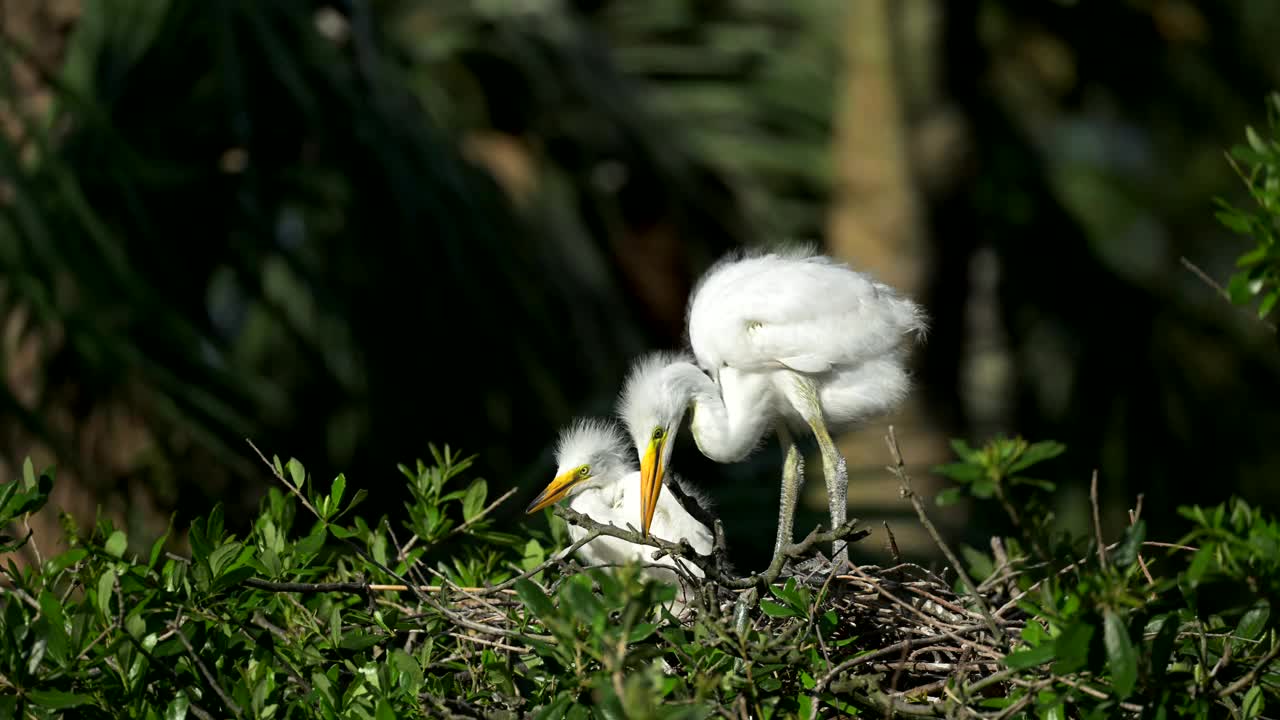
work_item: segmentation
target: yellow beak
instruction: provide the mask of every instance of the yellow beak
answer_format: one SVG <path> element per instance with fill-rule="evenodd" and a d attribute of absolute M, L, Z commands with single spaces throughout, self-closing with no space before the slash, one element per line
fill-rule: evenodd
<path fill-rule="evenodd" d="M 651 440 L 647 450 L 641 461 L 640 473 L 642 510 L 642 536 L 647 536 L 663 485 L 664 466 L 661 459 L 666 438 L 658 440 Z"/>
<path fill-rule="evenodd" d="M 533 500 L 526 510 L 526 513 L 532 513 L 542 509 L 564 498 L 570 489 L 579 482 L 585 479 L 576 470 L 564 473 L 554 478 L 550 484 Z"/>

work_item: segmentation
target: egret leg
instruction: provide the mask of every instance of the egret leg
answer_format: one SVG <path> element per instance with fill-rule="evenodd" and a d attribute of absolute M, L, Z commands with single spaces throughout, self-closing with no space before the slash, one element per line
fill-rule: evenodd
<path fill-rule="evenodd" d="M 804 479 L 804 459 L 791 435 L 783 426 L 779 425 L 777 433 L 785 454 L 782 479 L 782 485 L 777 534 L 774 556 L 779 555 L 785 547 L 792 543 L 794 518 L 799 492 Z"/>
<path fill-rule="evenodd" d="M 848 479 L 846 462 L 834 444 L 825 422 L 816 387 L 810 379 L 800 376 L 798 380 L 801 386 L 801 393 L 806 401 L 803 413 L 807 422 L 813 431 L 821 452 L 825 479 L 828 496 L 831 525 L 833 530 L 847 522 L 847 501 Z M 848 566 L 847 542 L 837 541 L 833 546 L 833 562 L 837 567 Z"/>

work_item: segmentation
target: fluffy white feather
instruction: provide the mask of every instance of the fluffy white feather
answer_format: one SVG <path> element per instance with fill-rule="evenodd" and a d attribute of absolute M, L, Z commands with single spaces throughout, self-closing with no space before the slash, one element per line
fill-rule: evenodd
<path fill-rule="evenodd" d="M 624 529 L 636 523 L 641 511 L 639 476 L 625 439 L 614 423 L 597 420 L 578 420 L 562 432 L 556 446 L 557 475 L 575 471 L 583 465 L 589 466 L 589 477 L 576 485 L 570 493 L 570 507 L 598 522 Z M 659 500 L 650 534 L 671 542 L 686 540 L 700 554 L 710 554 L 713 544 L 712 530 L 689 513 L 672 493 L 665 493 Z M 613 537 L 598 537 L 579 549 L 578 557 L 588 564 L 624 564 L 632 559 L 672 567 L 676 561 L 668 556 L 656 561 L 652 559 L 653 549 Z M 646 573 L 665 582 L 678 583 L 679 575 L 672 570 L 649 568 Z M 569 525 L 570 537 L 575 543 L 587 534 L 581 527 Z M 703 574 L 697 567 L 685 562 L 684 567 L 692 574 L 699 577 Z"/>
<path fill-rule="evenodd" d="M 808 247 L 736 253 L 719 260 L 695 285 L 686 317 L 696 368 L 686 354 L 657 353 L 637 360 L 620 397 L 620 411 L 639 457 L 656 454 L 659 479 L 669 462 L 672 443 L 664 439 L 678 429 L 687 410 L 692 409 L 691 427 L 701 452 L 718 462 L 734 462 L 748 455 L 780 420 L 805 432 L 812 428 L 822 448 L 833 526 L 844 521 L 847 480 L 843 461 L 828 435 L 883 413 L 897 406 L 909 391 L 910 380 L 904 364 L 910 341 L 924 335 L 927 325 L 923 309 L 890 287 Z M 791 541 L 790 521 L 801 476 L 793 462 L 784 473 L 783 505 L 776 549 Z"/>

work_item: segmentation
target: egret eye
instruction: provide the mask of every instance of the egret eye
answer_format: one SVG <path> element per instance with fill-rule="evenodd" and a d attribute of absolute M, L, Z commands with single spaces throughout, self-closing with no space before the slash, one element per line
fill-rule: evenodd
<path fill-rule="evenodd" d="M 590 475 L 590 468 L 588 465 L 584 465 L 579 468 L 578 474 L 582 477 L 585 478 Z"/>
<path fill-rule="evenodd" d="M 656 427 L 652 434 L 652 440 L 661 440 L 665 435 L 665 430 L 661 427 Z"/>

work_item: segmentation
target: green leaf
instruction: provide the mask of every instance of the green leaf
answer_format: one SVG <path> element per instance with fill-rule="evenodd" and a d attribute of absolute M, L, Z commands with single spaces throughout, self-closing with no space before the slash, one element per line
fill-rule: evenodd
<path fill-rule="evenodd" d="M 472 483 L 467 490 L 463 500 L 463 513 L 464 521 L 471 521 L 483 509 L 487 494 L 487 482 L 481 478 Z"/>
<path fill-rule="evenodd" d="M 346 481 L 344 474 L 340 474 L 333 480 L 331 491 L 331 495 L 333 506 L 335 510 L 340 507 L 340 504 L 345 492 Z"/>
<path fill-rule="evenodd" d="M 960 462 L 933 466 L 932 472 L 942 475 L 962 484 L 967 484 L 978 480 L 984 476 L 984 471 L 982 467 L 966 462 Z"/>
<path fill-rule="evenodd" d="M 165 709 L 164 720 L 185 720 L 189 706 L 189 700 L 184 691 L 179 691 L 178 693 Z"/>
<path fill-rule="evenodd" d="M 578 575 L 571 578 L 563 584 L 559 594 L 576 616 L 578 620 L 584 624 L 590 624 L 598 617 L 604 616 L 604 608 L 591 589 L 590 579 L 586 576 Z"/>
<path fill-rule="evenodd" d="M 1237 627 L 1236 634 L 1243 638 L 1251 640 L 1257 638 L 1265 628 L 1269 615 L 1269 602 L 1263 599 L 1256 602 L 1242 617 Z"/>
<path fill-rule="evenodd" d="M 88 551 L 84 548 L 74 548 L 48 560 L 47 563 L 46 575 L 51 576 L 55 575 L 83 560 L 88 555 Z"/>
<path fill-rule="evenodd" d="M 238 542 L 231 542 L 219 547 L 210 554 L 208 560 L 210 570 L 214 579 L 218 578 L 234 566 L 234 562 L 244 546 Z"/>
<path fill-rule="evenodd" d="M 1054 640 L 1057 656 L 1057 660 L 1051 670 L 1057 674 L 1068 674 L 1076 671 L 1086 666 L 1090 648 L 1095 632 L 1095 625 L 1082 619 L 1078 619 L 1066 627 Z"/>
<path fill-rule="evenodd" d="M 86 695 L 60 691 L 40 690 L 28 690 L 25 695 L 35 704 L 52 709 L 65 709 L 93 702 L 93 697 Z"/>
<path fill-rule="evenodd" d="M 1038 646 L 1051 639 L 1041 622 L 1033 620 L 1029 620 L 1026 624 L 1021 632 L 1021 636 L 1028 646 L 1034 647 Z"/>
<path fill-rule="evenodd" d="M 1245 304 L 1249 302 L 1255 294 L 1251 281 L 1246 273 L 1241 272 L 1233 275 L 1229 280 L 1227 286 L 1227 293 L 1232 303 L 1237 304 Z"/>
<path fill-rule="evenodd" d="M 417 661 L 402 649 L 396 648 L 390 653 L 389 662 L 400 672 L 400 687 L 406 692 L 416 694 L 422 686 L 423 680 L 423 672 Z"/>
<path fill-rule="evenodd" d="M 514 588 L 525 605 L 538 617 L 544 619 L 551 618 L 557 615 L 556 610 L 549 597 L 536 585 L 527 579 L 521 579 L 515 583 Z"/>
<path fill-rule="evenodd" d="M 1236 233 L 1248 235 L 1251 231 L 1251 220 L 1250 216 L 1235 210 L 1228 210 L 1215 212 L 1215 218 L 1226 228 Z M 1238 266 L 1245 264 L 1243 256 L 1238 262 Z"/>
<path fill-rule="evenodd" d="M 1054 492 L 1057 487 L 1055 483 L 1041 479 L 1033 478 L 1022 476 L 1018 476 L 1010 479 L 1010 484 L 1016 486 L 1031 486 L 1046 492 Z"/>
<path fill-rule="evenodd" d="M 357 651 L 364 650 L 380 643 L 385 639 L 377 634 L 369 633 L 357 630 L 353 630 L 342 637 L 337 646 L 343 649 Z"/>
<path fill-rule="evenodd" d="M 974 496 L 983 499 L 990 499 L 995 493 L 996 484 L 990 477 L 982 476 L 973 482 L 970 489 Z"/>
<path fill-rule="evenodd" d="M 951 487 L 940 491 L 935 498 L 935 502 L 937 506 L 942 507 L 953 505 L 959 502 L 963 496 L 963 489 L 959 487 Z"/>
<path fill-rule="evenodd" d="M 26 669 L 28 675 L 35 676 L 44 657 L 48 646 L 48 637 L 47 634 L 43 636 L 37 637 L 33 644 L 28 657 Z"/>
<path fill-rule="evenodd" d="M 1257 313 L 1260 319 L 1265 319 L 1275 307 L 1280 298 L 1280 290 L 1272 290 L 1262 300 L 1259 305 Z"/>
<path fill-rule="evenodd" d="M 1265 155 L 1268 151 L 1268 147 L 1266 143 L 1255 129 L 1251 126 L 1246 126 L 1245 131 L 1246 139 L 1250 148 L 1261 155 Z"/>
<path fill-rule="evenodd" d="M 1066 450 L 1066 445 L 1053 441 L 1040 441 L 1030 445 L 1021 454 L 1018 460 L 1007 469 L 1009 474 L 1016 473 L 1029 467 L 1060 455 Z"/>
<path fill-rule="evenodd" d="M 117 558 L 121 558 L 127 547 L 127 538 L 124 532 L 116 529 L 110 536 L 104 545 L 104 550 L 113 557 Z"/>
<path fill-rule="evenodd" d="M 363 502 L 363 500 L 367 498 L 369 492 L 364 488 L 360 488 L 354 494 L 351 501 L 345 511 L 351 511 Z"/>
<path fill-rule="evenodd" d="M 154 568 L 172 531 L 172 516 L 170 522 L 164 534 L 159 537 L 154 541 L 149 554 L 148 568 Z"/>
<path fill-rule="evenodd" d="M 1151 643 L 1150 664 L 1152 680 L 1157 683 L 1165 677 L 1173 652 L 1179 624 L 1177 617 L 1171 613 L 1163 616 L 1160 627 Z"/>
<path fill-rule="evenodd" d="M 1107 652 L 1108 666 L 1114 691 L 1123 700 L 1133 693 L 1137 678 L 1138 659 L 1124 622 L 1116 612 L 1108 608 L 1104 612 L 1104 644 Z"/>
<path fill-rule="evenodd" d="M 296 489 L 301 490 L 305 482 L 306 476 L 305 469 L 301 462 L 292 458 L 287 462 L 286 467 L 293 484 Z"/>
<path fill-rule="evenodd" d="M 798 613 L 794 609 L 768 600 L 761 600 L 759 603 L 760 608 L 767 616 L 780 618 L 791 617 L 799 617 Z"/>
<path fill-rule="evenodd" d="M 1145 539 L 1145 521 L 1141 519 L 1127 527 L 1121 541 L 1114 550 L 1111 556 L 1114 563 L 1120 567 L 1127 568 L 1136 562 L 1143 543 Z"/>
<path fill-rule="evenodd" d="M 639 643 L 651 636 L 659 626 L 654 623 L 641 623 L 632 628 L 629 634 L 629 642 L 634 643 Z"/>
<path fill-rule="evenodd" d="M 795 578 L 792 577 L 787 579 L 783 586 L 771 585 L 769 587 L 770 592 L 776 597 L 793 608 L 800 608 L 805 604 L 801 598 L 800 592 L 797 589 Z"/>
<path fill-rule="evenodd" d="M 1263 696 L 1261 684 L 1256 684 L 1246 693 L 1241 705 L 1241 717 L 1247 720 L 1260 716 L 1265 706 L 1265 700 Z"/>
<path fill-rule="evenodd" d="M 126 618 L 125 627 L 128 634 L 136 639 L 141 639 L 146 630 L 146 622 L 136 613 L 132 613 Z"/>
<path fill-rule="evenodd" d="M 1192 559 L 1185 574 L 1190 587 L 1194 588 L 1199 585 L 1204 576 L 1208 571 L 1214 560 L 1214 544 L 1205 544 L 1197 550 Z"/>
<path fill-rule="evenodd" d="M 109 609 L 112 592 L 114 587 L 115 575 L 114 571 L 108 568 L 100 577 L 97 583 L 97 606 L 103 618 L 109 621 L 111 618 Z"/>
<path fill-rule="evenodd" d="M 1046 642 L 1038 646 L 1025 650 L 1016 651 L 1006 656 L 1001 662 L 1011 669 L 1024 669 L 1037 666 L 1053 660 L 1055 656 L 1055 642 Z"/>
<path fill-rule="evenodd" d="M 965 440 L 957 438 L 953 438 L 948 442 L 956 456 L 967 462 L 973 462 L 979 457 L 980 453 L 969 445 Z"/>
<path fill-rule="evenodd" d="M 961 545 L 961 554 L 969 566 L 970 572 L 976 582 L 980 582 L 984 580 L 994 572 L 995 568 L 993 560 L 990 556 L 967 545 Z"/>
<path fill-rule="evenodd" d="M 40 608 L 46 622 L 45 629 L 48 639 L 48 652 L 55 661 L 60 661 L 66 657 L 69 638 L 65 626 L 65 619 L 61 602 L 55 597 L 53 593 L 46 589 L 41 591 L 38 600 Z"/>

